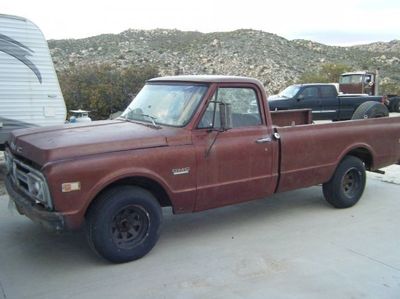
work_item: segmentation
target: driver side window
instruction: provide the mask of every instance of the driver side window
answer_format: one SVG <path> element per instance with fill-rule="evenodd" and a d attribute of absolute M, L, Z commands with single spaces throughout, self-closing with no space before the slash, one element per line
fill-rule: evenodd
<path fill-rule="evenodd" d="M 304 98 L 317 97 L 318 97 L 318 91 L 317 87 L 306 87 L 301 93 L 300 95 Z"/>
<path fill-rule="evenodd" d="M 231 104 L 232 122 L 233 128 L 261 125 L 262 121 L 259 104 L 255 90 L 248 88 L 219 88 L 214 95 L 207 108 L 199 124 L 198 128 L 214 128 L 219 129 L 221 126 L 219 108 L 219 103 Z"/>

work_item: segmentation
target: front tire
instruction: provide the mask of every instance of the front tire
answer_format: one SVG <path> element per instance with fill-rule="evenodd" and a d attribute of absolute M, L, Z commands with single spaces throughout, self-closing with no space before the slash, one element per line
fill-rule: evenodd
<path fill-rule="evenodd" d="M 161 208 L 155 197 L 148 191 L 139 187 L 127 186 L 119 186 L 107 191 L 98 198 L 91 207 L 87 215 L 87 222 L 86 229 L 88 241 L 92 249 L 102 257 L 111 262 L 116 263 L 120 263 L 127 262 L 141 258 L 149 252 L 154 246 L 159 238 L 162 219 L 162 213 Z"/>
<path fill-rule="evenodd" d="M 361 197 L 365 188 L 366 182 L 366 173 L 364 163 L 359 158 L 352 156 L 346 156 L 340 163 L 332 177 L 329 181 L 323 184 L 323 193 L 325 198 L 330 204 L 336 208 L 347 208 L 356 204 Z"/>

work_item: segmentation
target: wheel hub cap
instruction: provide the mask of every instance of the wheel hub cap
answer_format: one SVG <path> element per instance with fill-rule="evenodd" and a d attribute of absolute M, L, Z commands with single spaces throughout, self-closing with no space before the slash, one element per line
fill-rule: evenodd
<path fill-rule="evenodd" d="M 129 206 L 122 209 L 117 213 L 113 219 L 111 228 L 112 236 L 114 242 L 119 248 L 129 249 L 136 246 L 142 242 L 147 233 L 149 226 L 148 214 L 139 206 Z"/>

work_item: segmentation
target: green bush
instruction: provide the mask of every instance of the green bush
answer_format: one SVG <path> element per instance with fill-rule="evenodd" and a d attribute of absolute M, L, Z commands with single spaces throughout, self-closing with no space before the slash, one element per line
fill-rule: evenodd
<path fill-rule="evenodd" d="M 61 88 L 68 111 L 75 109 L 82 109 L 91 111 L 90 116 L 93 120 L 108 119 L 111 114 L 119 111 L 123 111 L 142 87 L 147 79 L 159 76 L 156 68 L 151 66 L 143 68 L 143 67 L 132 66 L 122 69 L 118 69 L 106 64 L 102 65 L 96 65 L 74 66 L 58 72 L 58 77 L 60 82 Z"/>
<path fill-rule="evenodd" d="M 384 82 L 380 84 L 379 94 L 383 95 L 392 94 L 400 95 L 400 84 L 393 82 Z"/>
<path fill-rule="evenodd" d="M 352 69 L 350 66 L 343 64 L 336 64 L 329 63 L 321 65 L 318 71 L 309 71 L 302 74 L 297 83 L 338 83 L 340 74 L 350 71 Z"/>

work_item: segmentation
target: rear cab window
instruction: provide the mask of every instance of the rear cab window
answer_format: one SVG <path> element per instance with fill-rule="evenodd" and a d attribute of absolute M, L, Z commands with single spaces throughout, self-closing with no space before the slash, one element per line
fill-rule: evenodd
<path fill-rule="evenodd" d="M 337 91 L 335 86 L 331 85 L 326 85 L 328 86 L 320 86 L 320 90 L 321 96 L 322 98 L 335 97 L 337 96 Z"/>

